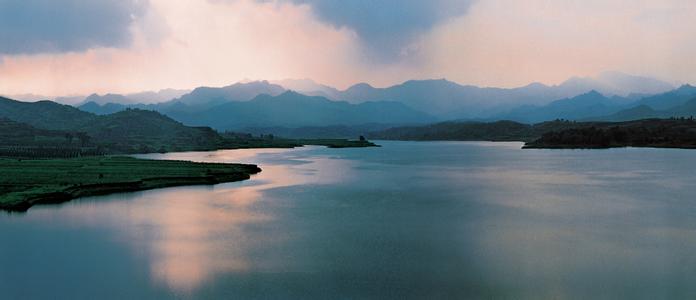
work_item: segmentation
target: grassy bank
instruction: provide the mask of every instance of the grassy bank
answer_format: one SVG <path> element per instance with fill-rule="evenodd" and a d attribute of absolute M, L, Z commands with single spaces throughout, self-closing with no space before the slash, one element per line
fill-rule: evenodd
<path fill-rule="evenodd" d="M 33 205 L 47 203 L 59 203 L 80 197 L 109 194 L 118 192 L 135 191 L 166 187 L 186 185 L 213 184 L 244 180 L 261 171 L 256 165 L 209 163 L 199 163 L 180 161 L 145 160 L 128 157 L 91 157 L 87 158 L 40 160 L 0 159 L 0 210 L 13 211 L 25 211 Z"/>

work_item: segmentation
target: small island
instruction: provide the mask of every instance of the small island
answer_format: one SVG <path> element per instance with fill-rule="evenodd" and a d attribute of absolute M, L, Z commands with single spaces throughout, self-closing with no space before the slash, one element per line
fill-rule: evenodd
<path fill-rule="evenodd" d="M 27 211 L 31 206 L 39 204 L 60 203 L 81 197 L 101 195 L 120 192 L 127 192 L 186 185 L 203 185 L 239 181 L 249 179 L 251 175 L 262 171 L 257 165 L 214 163 L 200 163 L 184 161 L 150 160 L 127 157 L 113 157 L 105 156 L 64 159 L 54 159 L 32 160 L 0 158 L 0 210 L 19 212 Z"/>

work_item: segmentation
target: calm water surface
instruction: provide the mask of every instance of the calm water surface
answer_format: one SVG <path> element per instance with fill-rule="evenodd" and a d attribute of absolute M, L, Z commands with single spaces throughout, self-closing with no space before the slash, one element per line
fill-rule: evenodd
<path fill-rule="evenodd" d="M 64 298 L 89 298 L 408 298 L 695 298 L 696 290 L 696 151 L 659 149 L 565 150 L 520 150 L 520 143 L 384 142 L 381 149 L 330 149 L 315 147 L 285 150 L 236 150 L 145 155 L 150 158 L 219 162 L 257 163 L 264 171 L 244 182 L 205 186 L 171 188 L 82 199 L 61 205 L 33 207 L 27 214 L 0 214 L 0 299 Z"/>

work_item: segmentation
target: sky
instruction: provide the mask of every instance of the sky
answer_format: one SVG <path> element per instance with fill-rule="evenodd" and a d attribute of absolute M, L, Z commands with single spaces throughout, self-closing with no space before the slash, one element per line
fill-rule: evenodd
<path fill-rule="evenodd" d="M 674 83 L 696 82 L 696 25 L 696 1 L 687 0 L 294 0 L 0 0 L 0 94 L 33 94 L 56 96 L 112 92 L 123 93 L 170 88 L 192 88 L 198 86 L 222 86 L 246 79 L 265 79 L 310 78 L 342 89 L 359 82 L 385 87 L 411 79 L 445 78 L 459 83 L 483 86 L 513 87 L 535 82 L 557 84 L 572 76 L 590 76 L 609 70 L 654 77 Z"/>

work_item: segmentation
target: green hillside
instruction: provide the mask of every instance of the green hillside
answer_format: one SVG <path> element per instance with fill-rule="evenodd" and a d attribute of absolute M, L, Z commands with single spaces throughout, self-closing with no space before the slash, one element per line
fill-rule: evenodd
<path fill-rule="evenodd" d="M 214 149 L 221 143 L 222 139 L 220 135 L 209 127 L 188 127 L 157 112 L 137 109 L 129 109 L 109 115 L 100 116 L 78 129 L 85 132 L 93 139 L 93 143 L 120 153 L 136 153 L 200 150 Z"/>
<path fill-rule="evenodd" d="M 64 105 L 49 101 L 29 102 L 23 102 L 1 97 L 0 98 L 0 118 L 6 118 L 14 121 L 28 124 L 38 128 L 56 130 L 74 130 L 84 126 L 98 117 L 96 115 L 82 111 L 69 105 Z"/>
<path fill-rule="evenodd" d="M 188 127 L 158 112 L 136 109 L 129 109 L 112 114 L 100 116 L 78 110 L 70 106 L 58 104 L 50 101 L 22 102 L 0 97 L 0 116 L 3 120 L 0 125 L 4 139 L 0 144 L 7 146 L 36 147 L 57 147 L 67 151 L 77 148 L 99 147 L 104 153 L 135 153 L 216 149 L 222 142 L 222 137 L 209 127 Z"/>

